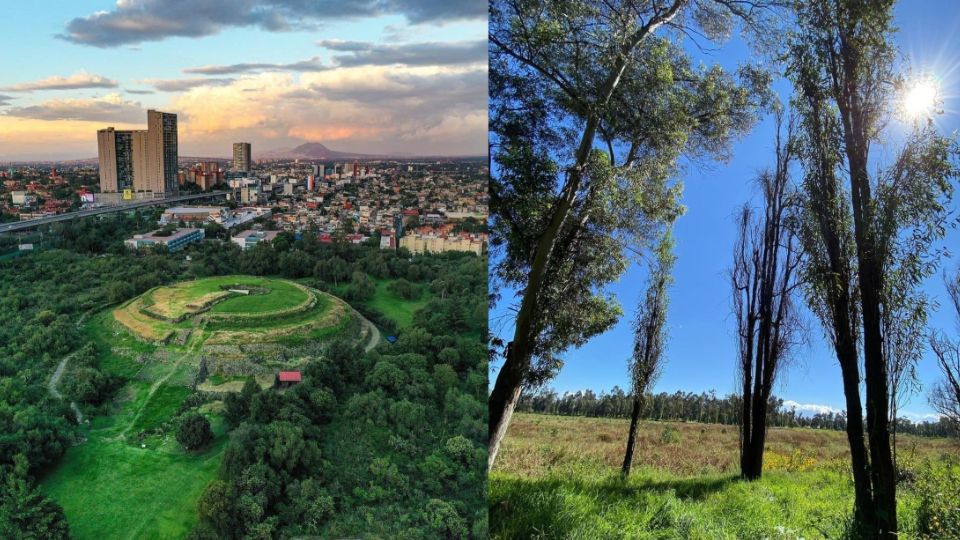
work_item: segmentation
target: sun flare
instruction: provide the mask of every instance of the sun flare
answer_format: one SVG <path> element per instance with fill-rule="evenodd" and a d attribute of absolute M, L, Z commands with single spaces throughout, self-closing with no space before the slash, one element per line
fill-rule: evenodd
<path fill-rule="evenodd" d="M 931 116 L 935 111 L 938 95 L 938 89 L 935 81 L 928 78 L 923 78 L 915 81 L 907 88 L 903 98 L 903 104 L 904 110 L 907 116 L 912 119 L 918 119 Z"/>

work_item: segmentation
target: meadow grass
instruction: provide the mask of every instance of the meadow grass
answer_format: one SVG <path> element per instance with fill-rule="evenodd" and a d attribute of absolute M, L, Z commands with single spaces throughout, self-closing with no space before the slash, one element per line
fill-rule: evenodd
<path fill-rule="evenodd" d="M 431 294 L 427 287 L 418 286 L 421 290 L 421 296 L 415 301 L 406 300 L 390 292 L 387 288 L 393 280 L 385 279 L 376 279 L 376 293 L 367 303 L 368 307 L 378 311 L 396 322 L 400 328 L 411 327 L 414 313 L 421 308 L 429 301 Z"/>
<path fill-rule="evenodd" d="M 421 296 L 415 300 L 406 300 L 394 294 L 388 290 L 388 286 L 395 280 L 373 278 L 376 288 L 372 299 L 359 303 L 382 314 L 395 322 L 401 329 L 411 327 L 413 320 L 413 316 L 415 312 L 425 306 L 433 296 L 428 287 L 417 284 L 421 291 Z M 341 297 L 345 296 L 349 285 L 345 283 L 330 288 L 334 293 Z"/>
<path fill-rule="evenodd" d="M 190 453 L 175 449 L 166 450 L 144 449 L 120 441 L 91 437 L 86 443 L 70 448 L 61 463 L 41 484 L 41 489 L 64 508 L 73 537 L 77 540 L 182 538 L 197 521 L 196 504 L 203 489 L 216 474 L 227 438 L 222 433 L 211 447 L 199 453 Z"/>
<path fill-rule="evenodd" d="M 762 480 L 745 483 L 738 478 L 738 443 L 736 427 L 693 423 L 643 422 L 640 427 L 633 472 L 626 482 L 619 476 L 628 425 L 628 420 L 516 414 L 489 482 L 491 538 L 785 539 L 843 538 L 848 526 L 854 499 L 844 432 L 808 429 L 770 429 Z M 945 467 L 960 473 L 960 466 L 949 461 L 960 449 L 955 441 L 904 436 L 897 438 L 902 468 Z M 898 491 L 899 518 L 903 538 L 919 538 L 916 512 L 924 495 L 905 482 Z"/>
<path fill-rule="evenodd" d="M 131 426 L 131 432 L 136 433 L 150 431 L 159 427 L 176 413 L 180 406 L 191 392 L 189 388 L 177 385 L 161 384 L 147 403 L 144 409 Z"/>

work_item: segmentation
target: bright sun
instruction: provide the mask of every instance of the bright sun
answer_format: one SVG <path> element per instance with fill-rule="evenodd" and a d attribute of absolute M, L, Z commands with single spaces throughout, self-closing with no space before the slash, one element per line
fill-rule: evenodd
<path fill-rule="evenodd" d="M 935 110 L 937 99 L 937 86 L 935 82 L 927 77 L 916 81 L 908 88 L 904 96 L 904 109 L 908 117 L 916 119 L 931 116 Z"/>

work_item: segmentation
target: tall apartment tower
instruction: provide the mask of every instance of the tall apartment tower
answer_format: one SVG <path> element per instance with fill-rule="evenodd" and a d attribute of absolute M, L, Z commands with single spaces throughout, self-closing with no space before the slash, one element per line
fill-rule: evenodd
<path fill-rule="evenodd" d="M 141 186 L 144 182 L 146 171 L 146 151 L 144 142 L 146 138 L 146 131 L 117 130 L 111 127 L 97 131 L 100 180 L 100 192 L 111 193 L 121 192 L 128 189 L 137 191 L 141 190 Z"/>
<path fill-rule="evenodd" d="M 251 144 L 243 142 L 233 143 L 233 170 L 249 172 L 251 169 Z"/>
<path fill-rule="evenodd" d="M 152 109 L 147 111 L 148 123 L 148 128 L 146 136 L 146 154 L 147 172 L 145 182 L 146 190 L 152 191 L 156 194 L 170 194 L 178 192 L 178 153 L 177 120 L 176 114 L 157 111 Z"/>

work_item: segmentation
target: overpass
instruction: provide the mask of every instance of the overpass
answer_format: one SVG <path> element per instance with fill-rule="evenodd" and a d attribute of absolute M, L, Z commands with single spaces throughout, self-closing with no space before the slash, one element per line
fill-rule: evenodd
<path fill-rule="evenodd" d="M 143 207 L 171 204 L 215 197 L 223 197 L 233 192 L 227 191 L 183 195 L 159 199 L 151 199 L 118 205 L 93 208 L 49 216 L 41 218 L 3 224 L 0 224 L 0 234 L 31 229 L 43 225 L 85 217 L 125 211 Z"/>

